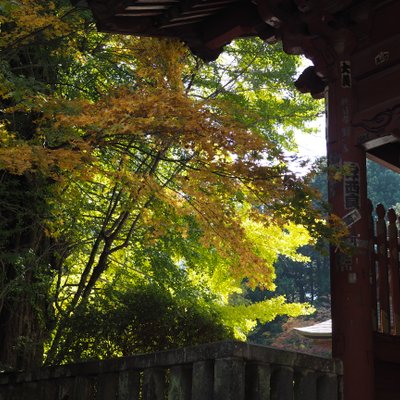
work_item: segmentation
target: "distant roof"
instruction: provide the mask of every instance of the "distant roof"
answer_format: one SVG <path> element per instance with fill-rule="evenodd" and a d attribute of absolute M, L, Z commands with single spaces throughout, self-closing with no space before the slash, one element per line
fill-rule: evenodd
<path fill-rule="evenodd" d="M 331 338 L 332 336 L 332 320 L 330 319 L 325 321 L 311 326 L 299 328 L 295 328 L 293 329 L 303 336 L 315 339 Z"/>

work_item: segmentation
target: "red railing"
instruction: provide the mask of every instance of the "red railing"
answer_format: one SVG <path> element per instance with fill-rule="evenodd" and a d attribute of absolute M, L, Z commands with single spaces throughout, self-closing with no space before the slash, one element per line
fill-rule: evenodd
<path fill-rule="evenodd" d="M 372 301 L 375 306 L 373 310 L 374 329 L 380 333 L 391 335 L 400 336 L 400 292 L 399 269 L 400 265 L 399 258 L 399 235 L 398 224 L 399 218 L 393 208 L 386 211 L 383 205 L 379 204 L 375 210 L 375 215 L 371 219 L 372 247 L 371 245 L 372 268 L 371 272 L 372 294 Z"/>

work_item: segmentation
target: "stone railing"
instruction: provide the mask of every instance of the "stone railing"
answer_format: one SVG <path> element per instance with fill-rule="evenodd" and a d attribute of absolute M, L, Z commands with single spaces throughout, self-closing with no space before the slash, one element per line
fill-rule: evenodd
<path fill-rule="evenodd" d="M 44 368 L 30 372 L 0 374 L 0 400 L 23 400 L 27 399 L 44 400 L 175 400 L 342 400 L 342 367 L 340 361 L 280 350 L 239 342 L 229 341 L 155 353 L 108 360 Z"/>

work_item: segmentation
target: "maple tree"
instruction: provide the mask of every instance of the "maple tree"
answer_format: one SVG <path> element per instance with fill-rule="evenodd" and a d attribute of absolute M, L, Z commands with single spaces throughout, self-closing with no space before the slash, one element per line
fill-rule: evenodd
<path fill-rule="evenodd" d="M 258 41 L 236 43 L 231 48 L 230 64 L 222 61 L 206 66 L 189 54 L 183 45 L 177 42 L 104 35 L 96 32 L 89 14 L 62 2 L 23 0 L 2 7 L 0 45 L 5 56 L 0 66 L 0 98 L 2 105 L 0 161 L 2 201 L 0 205 L 1 265 L 0 363 L 15 368 L 27 368 L 41 364 L 45 350 L 47 363 L 57 363 L 93 354 L 76 350 L 74 356 L 67 353 L 85 341 L 77 335 L 77 320 L 94 310 L 106 310 L 111 298 L 121 298 L 132 289 L 156 284 L 176 300 L 197 292 L 198 302 L 194 306 L 209 311 L 209 319 L 222 327 L 215 336 L 231 333 L 243 338 L 260 318 L 267 321 L 282 313 L 296 315 L 310 311 L 306 306 L 286 303 L 282 297 L 251 305 L 239 300 L 243 278 L 251 286 L 274 287 L 274 261 L 283 253 L 297 260 L 296 248 L 312 240 L 309 235 L 327 229 L 312 203 L 316 193 L 308 186 L 308 177 L 298 178 L 290 170 L 281 149 L 293 146 L 292 129 L 305 127 L 303 118 L 318 114 L 318 106 L 291 90 L 289 84 L 299 62 Z M 279 62 L 285 67 L 274 75 L 271 68 Z M 118 348 L 113 354 L 125 353 Z"/>

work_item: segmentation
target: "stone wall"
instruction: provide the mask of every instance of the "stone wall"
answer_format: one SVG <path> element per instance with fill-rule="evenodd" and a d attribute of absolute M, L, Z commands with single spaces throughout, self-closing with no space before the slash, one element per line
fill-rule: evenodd
<path fill-rule="evenodd" d="M 289 352 L 241 342 L 228 341 L 149 354 L 107 360 L 44 368 L 29 372 L 0 374 L 0 400 L 90 400 L 258 400 L 342 400 L 342 366 L 340 361 L 293 352 Z"/>

